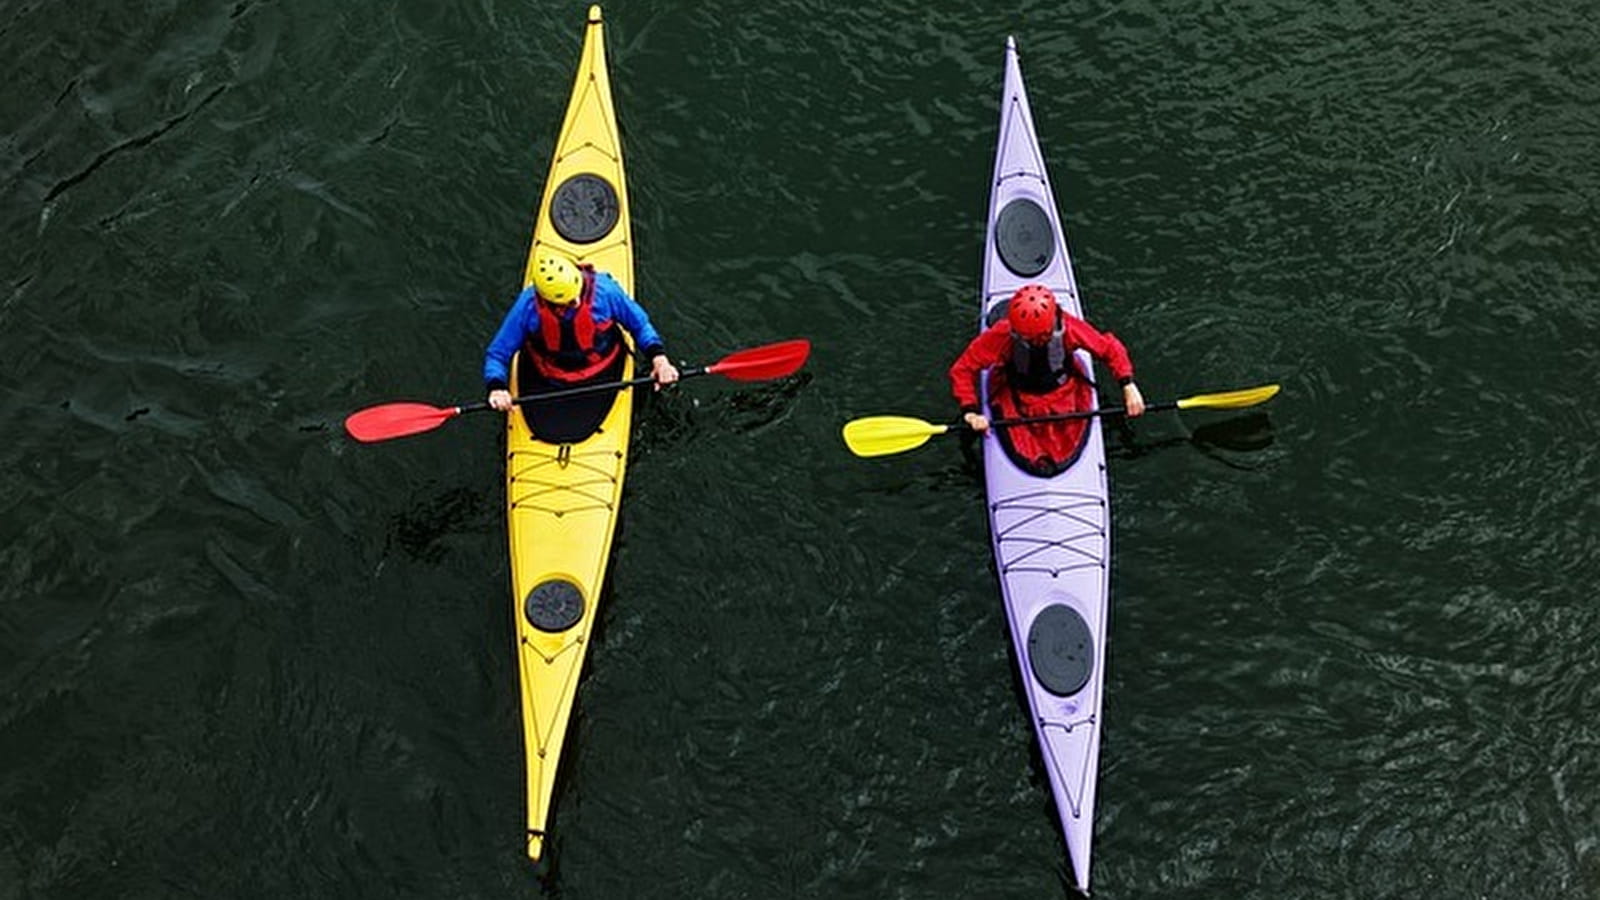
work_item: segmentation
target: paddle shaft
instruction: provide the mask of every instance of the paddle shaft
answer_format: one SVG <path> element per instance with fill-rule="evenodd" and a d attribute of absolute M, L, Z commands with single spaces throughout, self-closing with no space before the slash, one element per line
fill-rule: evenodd
<path fill-rule="evenodd" d="M 1093 410 L 1079 411 L 1038 416 L 1007 419 L 990 420 L 990 427 L 1002 427 L 1087 418 L 1098 416 L 1118 415 L 1127 412 L 1124 406 L 1113 406 Z M 1179 408 L 1179 401 L 1166 401 L 1147 405 L 1144 409 L 1147 413 Z"/>
<path fill-rule="evenodd" d="M 655 380 L 653 375 L 646 375 L 623 381 L 594 384 L 513 398 L 512 403 L 516 405 L 597 394 L 648 383 Z M 487 401 L 479 401 L 474 403 L 456 407 L 458 414 L 491 409 Z M 680 371 L 680 379 L 706 374 L 709 370 L 708 366 L 688 367 Z"/>

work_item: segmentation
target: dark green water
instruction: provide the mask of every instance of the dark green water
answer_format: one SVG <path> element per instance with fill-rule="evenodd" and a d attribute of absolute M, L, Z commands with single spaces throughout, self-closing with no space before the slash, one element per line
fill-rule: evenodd
<path fill-rule="evenodd" d="M 949 441 L 874 462 L 847 454 L 837 428 L 859 414 L 951 415 L 943 370 L 971 333 L 1004 38 L 1015 33 L 1091 317 L 1129 342 L 1150 400 L 1281 381 L 1264 417 L 1153 415 L 1113 442 L 1115 565 L 1095 884 L 1099 898 L 1600 898 L 1600 463 L 1592 396 L 1600 377 L 1600 19 L 1587 3 L 1019 3 L 1002 15 L 960 2 L 607 3 L 611 68 L 633 191 L 640 295 L 679 359 L 704 363 L 737 348 L 803 335 L 817 347 L 802 379 L 758 387 L 703 380 L 647 404 L 639 418 L 610 596 L 569 743 L 547 872 L 522 860 L 522 776 L 495 421 L 466 418 L 423 438 L 361 447 L 340 432 L 345 413 L 387 399 L 475 400 L 482 348 L 514 291 L 580 42 L 583 3 L 39 2 L 0 2 L 0 833 L 0 898 L 157 897 L 1063 897 L 1067 862 L 1009 661 L 978 480 Z"/>

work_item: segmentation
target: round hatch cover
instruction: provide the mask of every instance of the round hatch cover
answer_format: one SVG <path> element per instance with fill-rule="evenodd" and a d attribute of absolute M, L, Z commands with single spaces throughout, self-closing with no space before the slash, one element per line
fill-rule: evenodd
<path fill-rule="evenodd" d="M 1056 249 L 1053 231 L 1049 217 L 1043 208 L 1031 199 L 1019 198 L 1008 203 L 997 216 L 995 227 L 996 248 L 1004 265 L 1019 277 L 1030 278 L 1043 272 L 1051 263 Z"/>
<path fill-rule="evenodd" d="M 1028 639 L 1029 658 L 1034 677 L 1051 693 L 1065 697 L 1079 692 L 1088 681 L 1094 666 L 1094 639 L 1086 622 L 1077 611 L 1063 604 L 1054 604 L 1041 611 L 1030 628 Z"/>
<path fill-rule="evenodd" d="M 619 221 L 620 207 L 616 189 L 602 177 L 589 173 L 582 173 L 568 178 L 559 185 L 553 195 L 550 208 L 551 220 L 558 233 L 568 241 L 581 244 L 596 241 L 610 233 Z"/>
<path fill-rule="evenodd" d="M 554 633 L 568 630 L 580 620 L 584 612 L 584 602 L 581 590 L 574 583 L 561 579 L 552 579 L 535 586 L 526 597 L 524 611 L 525 617 L 532 626 L 542 631 Z"/>

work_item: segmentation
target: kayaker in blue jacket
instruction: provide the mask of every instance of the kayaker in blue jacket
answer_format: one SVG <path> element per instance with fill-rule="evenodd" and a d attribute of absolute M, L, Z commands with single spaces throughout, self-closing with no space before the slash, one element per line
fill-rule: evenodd
<path fill-rule="evenodd" d="M 580 383 L 604 371 L 626 347 L 620 332 L 626 328 L 643 358 L 649 359 L 657 389 L 678 380 L 679 372 L 666 355 L 663 341 L 644 310 L 612 276 L 554 252 L 544 250 L 536 259 L 533 281 L 521 292 L 487 348 L 483 371 L 490 407 L 504 412 L 514 407 L 509 381 L 510 361 L 515 353 L 523 350 L 523 365 L 532 364 L 536 373 L 548 381 L 570 384 Z"/>

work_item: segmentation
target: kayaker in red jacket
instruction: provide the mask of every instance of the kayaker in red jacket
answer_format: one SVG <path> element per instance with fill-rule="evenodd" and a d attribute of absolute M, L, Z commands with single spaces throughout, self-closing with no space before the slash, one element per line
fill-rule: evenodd
<path fill-rule="evenodd" d="M 989 418 L 979 401 L 979 376 L 991 371 L 988 394 L 992 409 L 1002 418 L 1029 417 L 1089 409 L 1095 393 L 1090 373 L 1082 372 L 1074 362 L 1074 351 L 1083 349 L 1106 365 L 1122 386 L 1127 417 L 1142 416 L 1146 405 L 1134 379 L 1133 366 L 1125 346 L 1113 333 L 1101 331 L 1060 309 L 1053 292 L 1043 285 L 1029 284 L 1019 289 L 1010 300 L 1005 319 L 988 328 L 971 341 L 949 370 L 952 392 L 962 411 L 966 424 L 977 433 L 989 430 Z M 1088 419 L 1067 420 L 1004 428 L 1001 437 L 1038 474 L 1052 474 L 1075 459 Z"/>
<path fill-rule="evenodd" d="M 605 370 L 625 348 L 619 332 L 624 328 L 632 335 L 641 355 L 648 359 L 657 388 L 676 382 L 680 373 L 666 355 L 663 342 L 643 308 L 610 275 L 579 264 L 561 254 L 545 251 L 536 259 L 532 283 L 520 294 L 485 352 L 484 375 L 490 407 L 504 412 L 513 406 L 509 382 L 510 361 L 517 351 L 524 351 L 524 365 L 532 365 L 535 374 L 549 383 L 580 383 Z"/>

